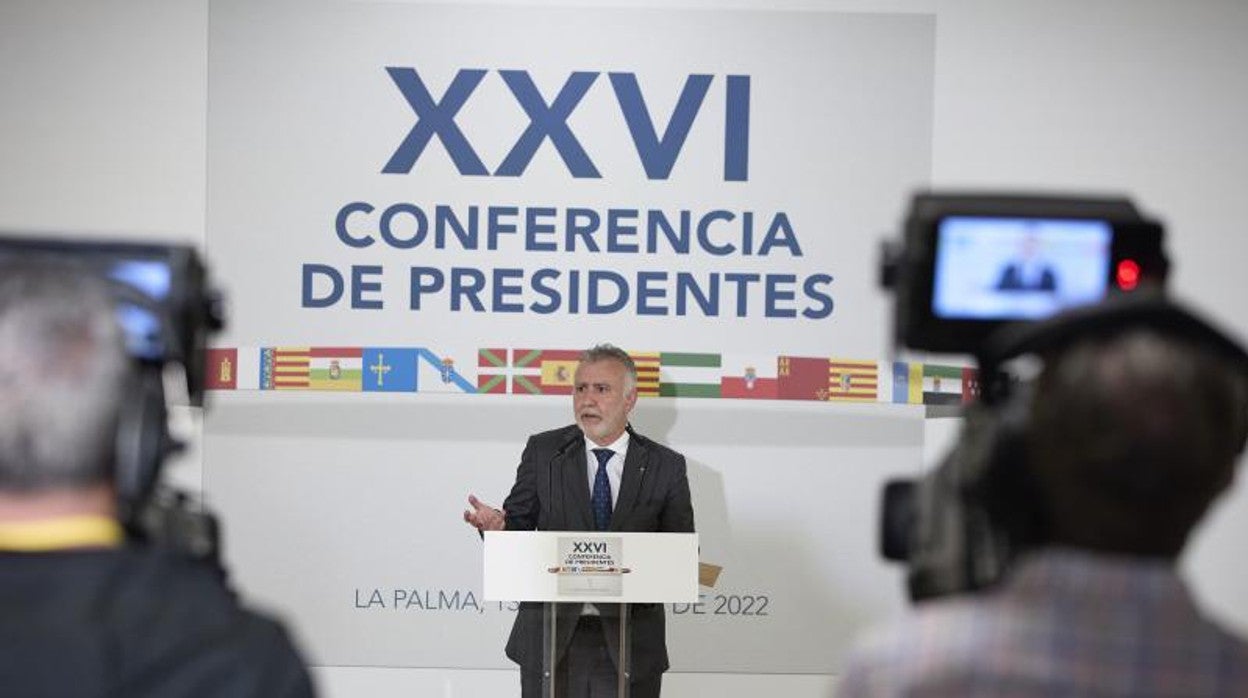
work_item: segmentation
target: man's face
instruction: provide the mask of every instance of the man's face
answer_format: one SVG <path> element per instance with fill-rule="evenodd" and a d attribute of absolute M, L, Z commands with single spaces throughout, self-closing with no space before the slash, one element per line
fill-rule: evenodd
<path fill-rule="evenodd" d="M 626 390 L 626 368 L 618 361 L 608 359 L 578 365 L 574 379 L 574 412 L 577 424 L 590 440 L 601 446 L 609 445 L 624 432 L 628 422 L 628 417 L 636 401 L 637 395 L 635 386 Z"/>
<path fill-rule="evenodd" d="M 1029 261 L 1038 257 L 1042 251 L 1043 246 L 1041 240 L 1033 234 L 1026 236 L 1023 240 L 1021 247 L 1021 254 L 1024 259 Z"/>

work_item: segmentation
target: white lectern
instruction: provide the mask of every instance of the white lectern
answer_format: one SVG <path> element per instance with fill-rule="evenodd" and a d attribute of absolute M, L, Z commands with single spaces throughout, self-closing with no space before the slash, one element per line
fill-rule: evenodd
<path fill-rule="evenodd" d="M 627 698 L 629 690 L 631 631 L 629 625 L 629 603 L 693 603 L 698 601 L 698 546 L 696 533 L 503 531 L 485 533 L 483 596 L 485 600 L 544 602 L 543 696 L 554 698 L 557 658 L 556 607 L 561 603 L 619 604 L 620 629 L 617 682 L 619 698 Z"/>

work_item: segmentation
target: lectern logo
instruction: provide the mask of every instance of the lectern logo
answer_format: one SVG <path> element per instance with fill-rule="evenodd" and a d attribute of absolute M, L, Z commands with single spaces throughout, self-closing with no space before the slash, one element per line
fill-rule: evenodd
<path fill-rule="evenodd" d="M 623 551 L 622 538 L 617 536 L 586 536 L 562 536 L 558 540 L 558 556 L 559 566 L 549 568 L 548 571 L 558 575 L 558 590 L 560 594 L 611 597 L 621 596 L 623 592 L 622 576 L 631 570 L 623 566 Z"/>

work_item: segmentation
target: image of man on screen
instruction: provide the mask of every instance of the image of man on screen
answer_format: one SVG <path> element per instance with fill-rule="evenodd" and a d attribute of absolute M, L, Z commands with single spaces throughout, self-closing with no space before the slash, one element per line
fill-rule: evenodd
<path fill-rule="evenodd" d="M 1018 256 L 1007 263 L 1001 272 L 995 286 L 997 291 L 1028 291 L 1055 292 L 1058 287 L 1058 278 L 1053 266 L 1043 258 L 1042 241 L 1033 234 L 1026 234 L 1020 244 Z"/>
<path fill-rule="evenodd" d="M 632 430 L 628 418 L 637 401 L 637 369 L 626 351 L 605 343 L 582 353 L 574 375 L 573 401 L 575 424 L 531 436 L 525 446 L 514 484 L 501 509 L 495 509 L 471 495 L 463 519 L 480 531 L 515 530 L 694 532 L 694 519 L 684 456 Z M 615 606 L 573 603 L 559 605 L 556 638 L 559 659 L 554 679 L 561 697 L 616 695 L 619 631 L 618 610 Z M 663 674 L 669 665 L 666 647 L 664 610 L 662 604 L 633 604 L 630 619 L 632 633 L 630 691 L 635 698 L 658 697 Z M 522 696 L 536 698 L 542 690 L 542 603 L 522 603 L 506 647 L 506 655 L 521 666 Z"/>

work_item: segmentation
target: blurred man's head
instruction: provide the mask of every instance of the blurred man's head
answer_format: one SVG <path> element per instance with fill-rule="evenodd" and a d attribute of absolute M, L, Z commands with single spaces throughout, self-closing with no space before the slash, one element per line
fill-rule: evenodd
<path fill-rule="evenodd" d="M 1242 367 L 1232 367 L 1225 358 L 1192 342 L 1138 329 L 1115 337 L 1085 341 L 1047 362 L 1034 394 L 1028 438 L 1029 460 L 1044 503 L 1053 543 L 1109 552 L 1166 557 L 1175 557 L 1212 501 L 1231 483 L 1236 459 L 1243 447 L 1248 424 L 1248 389 Z"/>
<path fill-rule="evenodd" d="M 1024 235 L 1019 245 L 1020 254 L 1023 259 L 1029 261 L 1040 257 L 1044 247 L 1043 241 L 1038 235 L 1033 232 L 1029 232 Z"/>
<path fill-rule="evenodd" d="M 637 397 L 636 385 L 637 381 L 635 364 L 627 353 L 615 346 L 603 343 L 582 353 L 574 378 L 574 410 L 576 421 L 588 439 L 601 446 L 606 446 L 621 436 L 627 427 L 629 415 L 635 404 Z"/>
<path fill-rule="evenodd" d="M 67 264 L 9 264 L 0 269 L 0 494 L 20 495 L 98 487 L 111 479 L 120 406 L 133 382 L 135 369 L 127 356 L 105 282 Z"/>

